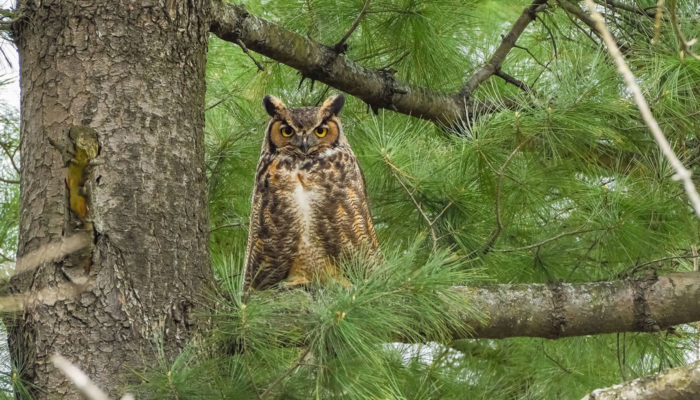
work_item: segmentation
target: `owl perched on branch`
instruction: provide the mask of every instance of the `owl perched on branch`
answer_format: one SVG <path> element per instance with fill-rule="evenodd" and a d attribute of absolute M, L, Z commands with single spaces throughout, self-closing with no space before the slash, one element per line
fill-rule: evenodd
<path fill-rule="evenodd" d="M 262 103 L 271 118 L 266 130 L 257 170 L 251 210 L 249 235 L 247 245 L 244 290 L 263 289 L 279 285 L 286 287 L 305 285 L 317 279 L 322 282 L 332 278 L 346 282 L 338 266 L 338 257 L 358 251 L 369 252 L 370 256 L 379 250 L 371 218 L 365 186 L 364 177 L 356 158 L 347 141 L 338 116 L 344 104 L 343 94 L 327 98 L 321 107 L 288 108 L 283 102 L 272 96 L 266 96 Z"/>

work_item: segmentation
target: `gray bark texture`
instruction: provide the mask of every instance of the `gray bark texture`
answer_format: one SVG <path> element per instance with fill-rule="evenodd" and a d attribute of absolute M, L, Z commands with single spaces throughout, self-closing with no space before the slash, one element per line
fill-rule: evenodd
<path fill-rule="evenodd" d="M 466 319 L 465 323 L 473 329 L 472 338 L 534 337 L 555 338 L 619 332 L 654 332 L 676 325 L 700 320 L 700 274 L 696 272 L 687 272 L 615 281 L 573 284 L 569 283 L 494 285 L 479 287 L 459 287 L 473 307 L 486 315 L 486 321 Z"/>
<path fill-rule="evenodd" d="M 13 361 L 37 398 L 78 398 L 75 388 L 48 362 L 51 355 L 59 352 L 84 370 L 99 385 L 115 395 L 129 367 L 138 368 L 145 362 L 152 364 L 158 342 L 168 356 L 175 355 L 196 330 L 192 314 L 212 280 L 208 251 L 208 210 L 206 198 L 203 131 L 204 121 L 205 68 L 210 9 L 209 0 L 133 0 L 118 2 L 106 0 L 20 0 L 17 8 L 22 18 L 14 25 L 20 57 L 21 103 L 21 199 L 18 259 L 79 233 L 91 237 L 90 244 L 79 252 L 18 271 L 12 281 L 12 293 L 26 293 L 80 283 L 82 289 L 75 296 L 41 300 L 13 318 L 6 318 Z M 86 167 L 81 191 L 87 200 L 88 215 L 83 218 L 71 210 L 66 184 L 67 164 L 59 147 L 70 144 L 69 131 L 75 126 L 92 128 L 99 142 L 98 162 Z"/>
<path fill-rule="evenodd" d="M 692 400 L 700 398 L 700 361 L 695 363 L 665 371 L 659 374 L 634 380 L 607 388 L 597 389 L 581 400 Z"/>
<path fill-rule="evenodd" d="M 469 120 L 479 116 L 499 111 L 503 107 L 472 99 L 470 94 L 476 87 L 499 69 L 506 55 L 529 22 L 534 18 L 535 10 L 544 0 L 537 0 L 523 12 L 525 16 L 517 21 L 508 37 L 507 45 L 499 47 L 499 53 L 483 68 L 478 70 L 461 93 L 442 93 L 428 88 L 413 86 L 399 80 L 392 72 L 367 68 L 352 60 L 331 46 L 324 45 L 267 20 L 248 13 L 243 6 L 212 0 L 213 15 L 211 31 L 221 39 L 237 44 L 242 43 L 248 48 L 298 70 L 306 78 L 320 81 L 359 98 L 375 109 L 383 108 L 450 126 L 457 124 L 461 120 Z M 511 105 L 505 98 L 504 103 Z"/>

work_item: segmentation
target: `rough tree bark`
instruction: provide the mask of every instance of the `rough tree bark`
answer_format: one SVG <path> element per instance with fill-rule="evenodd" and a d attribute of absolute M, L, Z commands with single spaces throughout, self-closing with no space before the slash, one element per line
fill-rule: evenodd
<path fill-rule="evenodd" d="M 469 318 L 463 321 L 473 329 L 471 336 L 475 338 L 501 338 L 517 336 L 555 338 L 619 332 L 656 332 L 674 325 L 700 320 L 700 274 L 692 272 L 614 281 L 572 284 L 568 283 L 500 285 L 458 288 L 469 300 L 474 308 L 483 312 L 487 319 L 483 322 Z"/>
<path fill-rule="evenodd" d="M 388 71 L 365 68 L 331 46 L 325 45 L 247 12 L 243 6 L 212 0 L 213 13 L 211 31 L 221 39 L 238 44 L 242 43 L 248 48 L 300 71 L 304 77 L 320 81 L 362 99 L 374 109 L 384 108 L 452 127 L 462 121 L 502 110 L 502 106 L 475 99 L 471 96 L 476 87 L 490 76 L 499 72 L 504 59 L 526 27 L 535 17 L 536 13 L 543 10 L 546 0 L 536 0 L 524 10 L 521 16 L 514 24 L 494 56 L 471 77 L 459 93 L 442 93 L 428 88 L 413 86 L 401 81 Z M 503 99 L 503 105 L 516 106 L 511 100 Z"/>
<path fill-rule="evenodd" d="M 77 296 L 40 302 L 9 323 L 13 363 L 21 368 L 21 376 L 36 385 L 33 394 L 39 398 L 76 396 L 76 392 L 49 363 L 49 357 L 57 352 L 67 356 L 110 393 L 115 393 L 125 366 L 137 366 L 153 353 L 155 338 L 161 341 L 167 355 L 175 354 L 193 333 L 191 310 L 211 278 L 208 257 L 208 228 L 203 155 L 204 72 L 208 30 L 261 52 L 373 104 L 444 123 L 493 111 L 488 105 L 474 105 L 458 94 L 446 94 L 404 85 L 391 76 L 366 69 L 321 45 L 246 13 L 244 9 L 214 0 L 133 0 L 122 2 L 71 0 L 19 0 L 16 28 L 21 62 L 22 113 L 21 144 L 22 156 L 19 258 L 77 233 L 88 234 L 91 244 L 78 253 L 19 272 L 13 280 L 14 293 L 40 292 L 47 288 L 75 284 Z M 474 323 L 475 337 L 533 336 L 555 337 L 632 330 L 648 331 L 699 319 L 700 279 L 682 274 L 650 280 L 570 285 L 501 286 L 488 288 L 463 288 L 491 318 L 485 326 Z M 66 160 L 60 144 L 70 147 L 70 128 L 95 130 L 100 147 L 99 163 L 86 167 L 84 189 L 88 207 L 86 219 L 72 211 L 66 187 Z M 535 0 L 513 27 L 505 55 L 543 1 Z M 489 73 L 499 70 L 503 57 L 489 69 Z M 213 24 L 211 4 L 216 8 Z"/>
<path fill-rule="evenodd" d="M 606 388 L 595 390 L 581 400 L 615 400 L 619 399 L 630 400 L 688 400 L 700 398 L 700 361 L 688 365 L 668 370 L 656 375 L 641 378 Z"/>
<path fill-rule="evenodd" d="M 28 308 L 10 323 L 10 343 L 13 361 L 37 398 L 76 398 L 76 391 L 49 362 L 50 355 L 60 352 L 78 365 L 102 387 L 115 394 L 127 367 L 138 367 L 144 359 L 152 362 L 157 340 L 169 356 L 175 354 L 193 333 L 192 309 L 211 280 L 208 250 L 208 210 L 206 201 L 203 140 L 205 83 L 204 76 L 210 9 L 209 0 L 132 0 L 123 2 L 67 0 L 19 0 L 15 29 L 21 64 L 21 201 L 18 257 L 80 232 L 92 236 L 91 244 L 81 252 L 19 272 L 13 279 L 13 293 L 25 292 L 90 280 L 76 298 L 58 299 Z M 69 129 L 94 129 L 99 143 L 99 162 L 85 168 L 84 193 L 89 211 L 85 219 L 69 208 L 63 145 L 70 147 Z"/>

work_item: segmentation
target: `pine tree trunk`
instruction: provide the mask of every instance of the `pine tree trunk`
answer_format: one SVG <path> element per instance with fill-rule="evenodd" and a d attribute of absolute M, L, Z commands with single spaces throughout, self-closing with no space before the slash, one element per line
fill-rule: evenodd
<path fill-rule="evenodd" d="M 114 395 L 128 368 L 154 363 L 156 341 L 172 357 L 194 333 L 193 309 L 200 304 L 212 279 L 208 254 L 208 213 L 206 199 L 203 131 L 204 123 L 205 62 L 210 8 L 207 0 L 133 0 L 129 1 L 19 0 L 18 9 L 22 16 L 16 27 L 21 65 L 21 206 L 18 259 L 75 234 L 86 234 L 91 243 L 80 251 L 33 267 L 20 261 L 12 287 L 14 294 L 58 287 L 79 288 L 73 296 L 46 296 L 26 306 L 25 312 L 8 322 L 13 363 L 22 369 L 19 375 L 37 385 L 32 394 L 39 398 L 77 398 L 75 390 L 50 363 L 49 357 L 58 352 L 82 368 L 96 383 Z M 83 218 L 70 208 L 62 143 L 70 146 L 69 132 L 73 126 L 96 131 L 100 149 L 97 161 L 85 168 L 85 180 L 80 189 L 87 200 L 88 214 Z"/>

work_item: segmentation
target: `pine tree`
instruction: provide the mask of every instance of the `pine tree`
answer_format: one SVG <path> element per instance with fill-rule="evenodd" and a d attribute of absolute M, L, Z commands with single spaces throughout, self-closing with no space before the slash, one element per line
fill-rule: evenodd
<path fill-rule="evenodd" d="M 154 363 L 126 376 L 125 385 L 140 398 L 182 398 L 535 399 L 580 398 L 594 389 L 657 373 L 698 359 L 700 336 L 696 325 L 638 327 L 632 332 L 549 339 L 539 337 L 469 338 L 487 317 L 474 293 L 456 287 L 485 287 L 490 284 L 540 284 L 557 289 L 559 284 L 637 279 L 652 283 L 656 276 L 697 269 L 699 224 L 673 169 L 651 137 L 585 9 L 570 0 L 501 2 L 497 1 L 327 0 L 252 1 L 236 7 L 214 3 L 214 12 L 237 12 L 237 18 L 214 17 L 209 45 L 207 64 L 206 150 L 212 266 L 218 284 L 215 292 L 201 294 L 216 305 L 199 317 L 212 323 L 212 329 L 196 338 L 174 359 L 164 351 Z M 266 120 L 261 97 L 272 93 L 291 105 L 316 105 L 338 89 L 352 94 L 341 118 L 366 176 L 373 216 L 386 261 L 372 266 L 350 258 L 343 263 L 353 287 L 329 286 L 303 291 L 241 293 L 241 278 L 252 186 Z M 686 167 L 699 175 L 700 63 L 687 40 L 699 37 L 698 0 L 672 1 L 660 10 L 653 0 L 625 1 L 599 0 L 599 5 L 663 130 Z M 5 255 L 13 251 L 17 188 L 9 184 L 1 216 L 0 242 Z M 265 22 L 255 32 L 244 25 L 255 18 Z M 351 73 L 367 78 L 359 83 L 343 79 Z M 553 326 L 549 337 L 558 337 L 561 326 Z M 328 61 L 324 69 L 314 69 L 317 61 Z M 520 25 L 522 33 L 504 36 Z M 238 22 L 234 30 L 225 24 L 232 19 Z M 348 65 L 362 65 L 363 71 L 348 69 Z M 327 49 L 316 58 L 313 48 Z M 635 315 L 647 312 L 641 304 Z"/>

